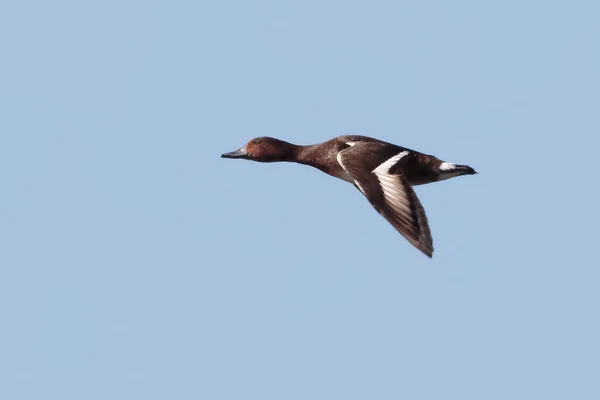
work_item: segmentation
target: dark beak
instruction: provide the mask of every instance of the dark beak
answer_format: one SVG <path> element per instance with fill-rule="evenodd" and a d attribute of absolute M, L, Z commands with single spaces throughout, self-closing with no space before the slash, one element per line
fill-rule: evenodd
<path fill-rule="evenodd" d="M 227 153 L 222 154 L 221 157 L 224 158 L 248 158 L 248 154 L 245 148 L 242 148 L 235 151 Z"/>

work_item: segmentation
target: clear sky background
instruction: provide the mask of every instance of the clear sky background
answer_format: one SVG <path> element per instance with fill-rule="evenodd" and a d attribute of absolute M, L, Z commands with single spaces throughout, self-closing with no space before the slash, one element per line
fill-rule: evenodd
<path fill-rule="evenodd" d="M 364 1 L 3 1 L 0 6 L 0 399 L 23 399 L 600 399 L 600 264 L 598 260 L 598 155 L 600 127 L 600 4 L 596 1 Z M 399 235 L 352 186 L 307 167 L 290 164 L 265 164 L 219 159 L 221 153 L 237 149 L 253 137 L 267 135 L 306 145 L 350 133 L 368 135 L 474 167 L 480 174 L 416 188 L 430 220 L 436 252 L 429 260 Z"/>

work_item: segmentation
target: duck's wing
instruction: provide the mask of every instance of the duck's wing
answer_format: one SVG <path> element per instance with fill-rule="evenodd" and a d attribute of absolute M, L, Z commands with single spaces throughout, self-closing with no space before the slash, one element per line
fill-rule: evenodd
<path fill-rule="evenodd" d="M 339 152 L 337 158 L 339 164 L 354 180 L 357 186 L 377 211 L 393 225 L 407 240 L 429 257 L 433 255 L 433 243 L 425 211 L 415 193 L 405 177 L 399 172 L 390 173 L 391 168 L 395 171 L 402 171 L 401 165 L 405 159 L 411 156 L 410 151 L 400 148 L 394 149 L 375 142 L 354 142 L 348 143 L 350 147 Z"/>

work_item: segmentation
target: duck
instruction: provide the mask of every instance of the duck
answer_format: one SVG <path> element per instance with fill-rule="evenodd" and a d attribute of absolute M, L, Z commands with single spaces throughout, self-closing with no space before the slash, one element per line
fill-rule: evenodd
<path fill-rule="evenodd" d="M 297 145 L 272 137 L 258 137 L 251 140 L 244 146 L 234 151 L 222 154 L 221 158 L 250 160 L 263 163 L 282 162 L 292 162 L 313 167 L 325 173 L 354 185 L 367 199 L 377 212 L 383 216 L 390 224 L 414 246 L 431 259 L 434 250 L 432 237 L 425 211 L 412 186 L 437 182 L 460 176 L 478 174 L 473 168 L 467 165 L 456 164 L 444 161 L 432 155 L 425 154 L 411 149 L 369 137 L 357 135 L 343 135 L 319 144 L 309 145 Z"/>

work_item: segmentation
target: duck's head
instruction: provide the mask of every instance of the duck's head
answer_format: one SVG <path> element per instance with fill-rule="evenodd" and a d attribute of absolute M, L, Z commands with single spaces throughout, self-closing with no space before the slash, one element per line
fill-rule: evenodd
<path fill-rule="evenodd" d="M 287 142 L 275 138 L 267 137 L 260 137 L 251 140 L 246 145 L 239 149 L 232 152 L 222 154 L 221 158 L 232 158 L 247 159 L 262 162 L 269 162 L 284 161 L 290 159 L 292 156 L 294 146 Z"/>

